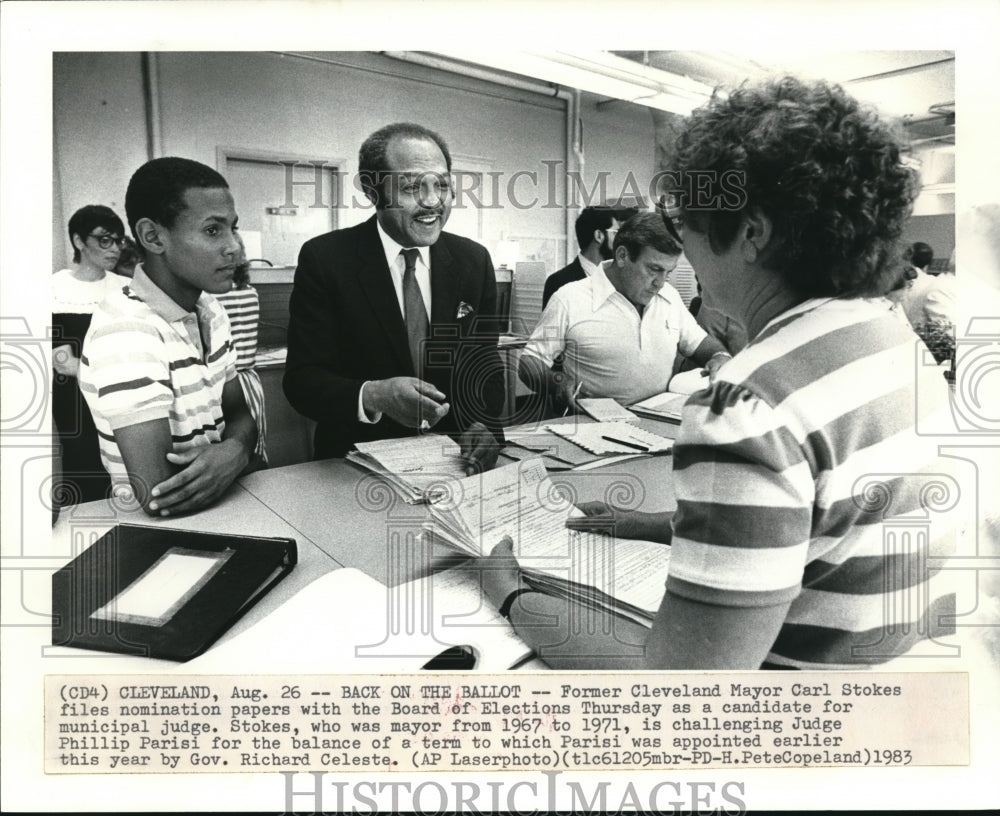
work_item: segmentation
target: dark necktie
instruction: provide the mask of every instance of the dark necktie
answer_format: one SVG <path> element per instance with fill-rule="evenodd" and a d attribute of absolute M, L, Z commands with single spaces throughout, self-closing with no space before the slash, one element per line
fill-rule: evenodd
<path fill-rule="evenodd" d="M 403 279 L 404 318 L 406 324 L 410 354 L 416 376 L 420 376 L 421 343 L 427 337 L 429 321 L 420 287 L 415 275 L 416 262 L 419 255 L 419 250 L 415 248 L 401 250 L 405 265 Z"/>

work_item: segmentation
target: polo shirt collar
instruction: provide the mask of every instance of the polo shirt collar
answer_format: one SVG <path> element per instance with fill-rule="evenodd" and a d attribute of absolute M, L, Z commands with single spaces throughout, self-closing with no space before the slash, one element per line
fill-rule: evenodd
<path fill-rule="evenodd" d="M 389 269 L 393 270 L 397 269 L 396 260 L 402 250 L 409 247 L 404 247 L 387 234 L 376 218 L 377 231 L 383 247 Z M 414 247 L 419 253 L 425 267 L 430 270 L 430 259 L 429 257 L 430 247 L 426 246 Z"/>
<path fill-rule="evenodd" d="M 180 321 L 191 314 L 178 304 L 149 278 L 145 273 L 143 267 L 140 265 L 135 268 L 134 276 L 129 284 L 130 291 L 141 300 L 155 313 L 169 323 Z M 206 300 L 210 296 L 202 291 L 196 303 L 196 313 L 200 315 L 205 308 Z"/>

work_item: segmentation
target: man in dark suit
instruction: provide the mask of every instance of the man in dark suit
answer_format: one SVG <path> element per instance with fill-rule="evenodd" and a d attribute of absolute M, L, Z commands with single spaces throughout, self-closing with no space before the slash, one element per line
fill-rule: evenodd
<path fill-rule="evenodd" d="M 504 391 L 503 367 L 497 350 L 496 283 L 489 252 L 474 241 L 442 232 L 452 207 L 451 156 L 442 137 L 414 123 L 386 126 L 367 138 L 358 154 L 361 188 L 376 207 L 375 215 L 360 225 L 324 234 L 305 242 L 300 252 L 290 303 L 290 319 L 284 391 L 296 410 L 317 422 L 314 444 L 315 458 L 343 456 L 355 442 L 405 436 L 429 429 L 456 434 L 471 472 L 492 467 L 496 460 Z"/>
<path fill-rule="evenodd" d="M 583 279 L 593 273 L 599 264 L 613 256 L 612 248 L 615 236 L 621 223 L 635 213 L 635 209 L 617 209 L 607 206 L 585 208 L 578 217 L 575 223 L 575 230 L 580 250 L 579 255 L 568 265 L 549 276 L 544 283 L 542 306 L 544 309 L 552 295 L 560 288 L 568 283 Z"/>

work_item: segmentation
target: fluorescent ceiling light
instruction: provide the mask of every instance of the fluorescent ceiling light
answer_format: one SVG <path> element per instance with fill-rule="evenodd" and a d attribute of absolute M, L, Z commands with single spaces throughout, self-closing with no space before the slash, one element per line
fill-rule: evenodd
<path fill-rule="evenodd" d="M 505 71 L 649 107 L 684 115 L 708 101 L 713 91 L 712 87 L 685 77 L 654 68 L 602 51 L 585 52 L 567 51 L 534 52 L 526 51 L 484 52 L 480 51 L 435 52 L 448 57 Z"/>

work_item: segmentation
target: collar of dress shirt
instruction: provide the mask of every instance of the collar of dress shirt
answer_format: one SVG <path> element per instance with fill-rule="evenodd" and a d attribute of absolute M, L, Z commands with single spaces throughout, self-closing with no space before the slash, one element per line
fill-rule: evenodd
<path fill-rule="evenodd" d="M 595 274 L 600 269 L 600 265 L 592 262 L 581 253 L 578 256 L 579 261 L 584 272 L 588 278 Z"/>
<path fill-rule="evenodd" d="M 384 230 L 379 222 L 376 220 L 377 229 L 385 254 L 389 269 L 394 271 L 398 269 L 402 271 L 403 267 L 397 265 L 396 260 L 399 256 L 400 252 L 405 248 L 388 235 Z M 426 246 L 416 247 L 420 254 L 420 258 L 427 269 L 430 270 L 429 257 L 429 253 L 430 247 Z"/>
<path fill-rule="evenodd" d="M 603 262 L 597 267 L 597 271 L 589 278 L 591 282 L 593 298 L 593 307 L 595 311 L 614 294 L 617 293 L 626 301 L 625 295 L 621 295 L 607 276 L 606 272 L 613 259 Z M 664 285 L 655 297 L 660 298 L 669 303 L 673 300 L 672 294 L 665 281 Z"/>

